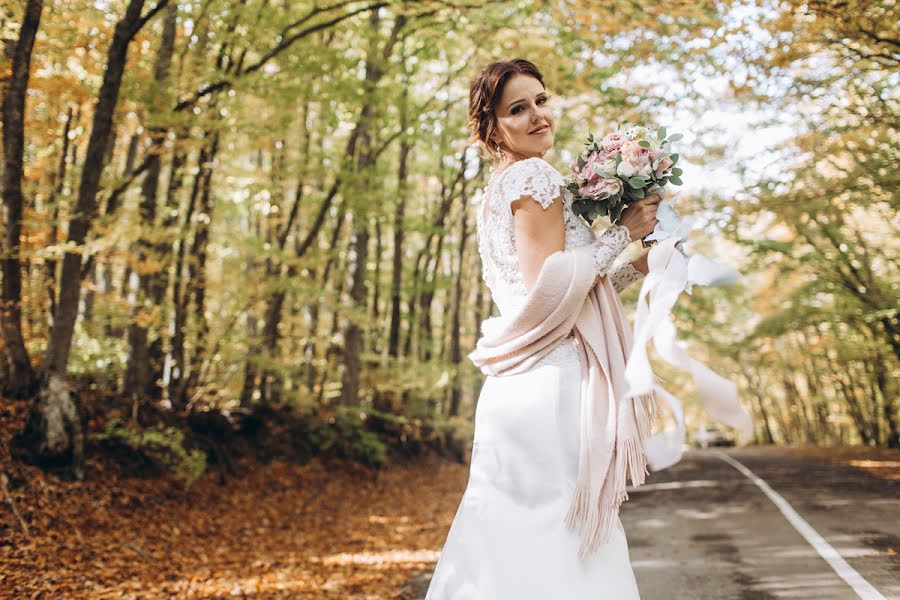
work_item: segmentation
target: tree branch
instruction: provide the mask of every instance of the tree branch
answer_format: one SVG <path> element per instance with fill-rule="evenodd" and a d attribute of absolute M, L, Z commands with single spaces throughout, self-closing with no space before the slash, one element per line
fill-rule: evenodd
<path fill-rule="evenodd" d="M 265 66 L 269 61 L 301 39 L 321 30 L 326 29 L 361 13 L 381 8 L 388 5 L 388 1 L 382 0 L 332 19 L 306 28 L 281 41 L 266 53 L 255 63 L 240 71 L 235 73 L 234 78 L 226 78 L 202 88 L 191 97 L 180 101 L 176 104 L 175 111 L 177 112 L 193 106 L 200 99 L 220 90 L 229 88 L 234 84 L 234 79 L 251 74 Z"/>

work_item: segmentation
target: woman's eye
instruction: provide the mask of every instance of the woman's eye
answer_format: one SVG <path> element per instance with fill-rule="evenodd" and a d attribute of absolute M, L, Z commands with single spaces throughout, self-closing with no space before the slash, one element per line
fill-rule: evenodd
<path fill-rule="evenodd" d="M 518 107 L 514 107 L 511 111 L 512 114 L 517 114 L 517 113 L 521 107 L 517 106 Z M 546 102 L 548 98 L 546 97 L 541 97 L 543 98 L 539 98 L 537 102 L 540 103 L 544 103 Z"/>

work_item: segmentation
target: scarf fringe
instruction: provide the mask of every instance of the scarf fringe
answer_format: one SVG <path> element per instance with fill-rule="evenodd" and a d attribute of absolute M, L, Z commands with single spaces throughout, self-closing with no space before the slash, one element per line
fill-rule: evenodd
<path fill-rule="evenodd" d="M 626 488 L 627 479 L 631 480 L 633 486 L 643 485 L 649 472 L 649 466 L 647 458 L 643 451 L 643 442 L 649 435 L 653 421 L 661 412 L 661 405 L 657 394 L 650 392 L 636 398 L 638 437 L 619 440 L 614 451 L 612 481 L 607 478 L 599 494 L 595 506 L 591 506 L 591 491 L 586 483 L 590 479 L 587 475 L 588 467 L 585 460 L 580 461 L 579 470 L 579 483 L 576 487 L 565 521 L 566 526 L 573 531 L 580 530 L 582 537 L 578 555 L 582 559 L 610 540 L 621 504 L 629 498 Z M 608 488 L 611 482 L 612 501 L 607 500 L 609 495 Z"/>

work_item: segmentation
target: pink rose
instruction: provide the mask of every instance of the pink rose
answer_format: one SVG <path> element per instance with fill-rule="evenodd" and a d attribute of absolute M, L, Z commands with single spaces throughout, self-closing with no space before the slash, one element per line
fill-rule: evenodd
<path fill-rule="evenodd" d="M 589 197 L 602 200 L 619 194 L 622 190 L 622 181 L 616 178 L 605 178 L 598 176 L 580 189 L 579 194 L 583 197 Z"/>
<path fill-rule="evenodd" d="M 622 144 L 621 149 L 623 160 L 627 160 L 638 165 L 646 164 L 650 164 L 650 148 L 646 148 L 639 145 L 638 141 L 628 140 Z"/>
<path fill-rule="evenodd" d="M 579 174 L 580 178 L 586 181 L 591 181 L 597 174 L 598 170 L 607 172 L 611 174 L 614 172 L 615 168 L 614 160 L 602 151 L 594 153 L 589 156 Z"/>
<path fill-rule="evenodd" d="M 625 140 L 619 133 L 610 133 L 601 140 L 600 146 L 609 154 L 615 156 L 619 151 Z"/>
<path fill-rule="evenodd" d="M 637 175 L 649 178 L 652 173 L 650 155 L 650 149 L 641 146 L 635 141 L 630 140 L 624 142 L 621 147 L 622 160 L 619 164 L 616 171 L 618 175 L 625 178 L 629 178 Z"/>

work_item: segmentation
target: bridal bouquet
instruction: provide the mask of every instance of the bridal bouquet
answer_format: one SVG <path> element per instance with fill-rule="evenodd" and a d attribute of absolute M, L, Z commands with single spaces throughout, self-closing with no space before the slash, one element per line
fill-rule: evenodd
<path fill-rule="evenodd" d="M 654 193 L 664 196 L 664 186 L 669 183 L 681 185 L 682 170 L 675 166 L 680 156 L 672 152 L 671 143 L 681 139 L 681 133 L 666 137 L 667 131 L 661 126 L 654 137 L 645 126 L 634 126 L 623 132 L 609 133 L 598 141 L 589 133 L 585 147 L 571 167 L 572 174 L 567 180 L 566 186 L 573 194 L 573 210 L 591 224 L 599 216 L 609 216 L 613 224 L 617 221 L 625 207 L 637 200 Z M 644 239 L 644 247 L 651 245 Z"/>
<path fill-rule="evenodd" d="M 671 312 L 681 292 L 692 293 L 693 285 L 712 286 L 734 284 L 741 275 L 729 266 L 718 263 L 700 254 L 688 254 L 683 248 L 698 218 L 692 216 L 681 217 L 669 203 L 660 203 L 657 210 L 658 222 L 653 232 L 641 239 L 644 247 L 652 246 L 648 254 L 648 272 L 643 281 L 636 306 L 632 350 L 626 362 L 625 374 L 631 397 L 656 391 L 665 401 L 675 418 L 676 428 L 665 430 L 644 440 L 644 449 L 653 472 L 680 461 L 685 440 L 684 414 L 680 400 L 661 387 L 649 361 L 647 346 L 652 341 L 662 360 L 691 374 L 705 408 L 712 417 L 748 434 L 752 434 L 752 417 L 739 403 L 736 385 L 688 355 L 678 338 Z M 565 185 L 573 194 L 572 209 L 590 224 L 599 216 L 608 216 L 615 224 L 626 206 L 653 193 L 664 196 L 666 184 L 681 185 L 682 170 L 676 166 L 679 156 L 672 152 L 672 144 L 683 137 L 679 134 L 668 135 L 663 126 L 653 135 L 645 126 L 634 126 L 622 132 L 609 133 L 598 141 L 589 133 L 585 147 L 572 166 Z"/>

